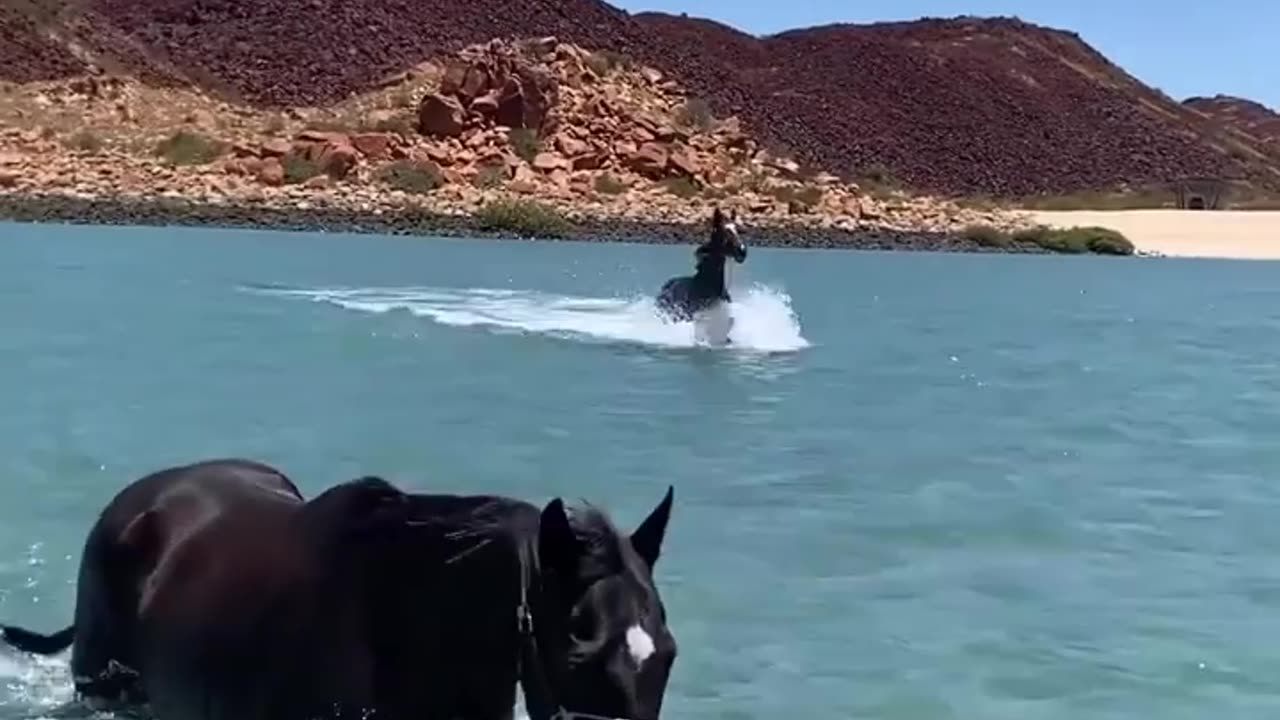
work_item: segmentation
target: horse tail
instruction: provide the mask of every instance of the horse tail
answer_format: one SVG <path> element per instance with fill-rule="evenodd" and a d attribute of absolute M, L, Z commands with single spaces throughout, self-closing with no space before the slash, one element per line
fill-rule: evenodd
<path fill-rule="evenodd" d="M 6 626 L 0 625 L 0 636 L 7 643 L 20 651 L 30 653 L 42 655 L 51 655 L 63 651 L 73 643 L 75 634 L 75 625 L 73 624 L 49 636 L 14 626 Z"/>

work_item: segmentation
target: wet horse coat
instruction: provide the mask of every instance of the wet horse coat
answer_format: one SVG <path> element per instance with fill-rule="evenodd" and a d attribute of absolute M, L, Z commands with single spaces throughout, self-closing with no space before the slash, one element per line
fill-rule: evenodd
<path fill-rule="evenodd" d="M 665 282 L 657 295 L 656 304 L 663 315 L 676 321 L 690 321 L 699 313 L 721 302 L 732 302 L 725 283 L 725 264 L 728 258 L 732 258 L 738 263 L 744 262 L 747 256 L 747 249 L 738 236 L 735 220 L 728 218 L 717 208 L 714 212 L 712 220 L 712 237 L 696 249 L 697 265 L 694 275 L 674 277 Z"/>
<path fill-rule="evenodd" d="M 18 649 L 48 654 L 73 646 L 77 689 L 87 699 L 147 703 L 162 720 L 300 720 L 321 717 L 510 720 L 516 681 L 522 683 L 532 720 L 549 720 L 554 714 L 656 720 L 676 650 L 651 573 L 659 554 L 672 504 L 672 490 L 630 537 L 617 532 L 604 514 L 591 508 L 570 516 L 558 498 L 542 509 L 512 498 L 406 494 L 376 477 L 342 483 L 306 503 L 290 481 L 269 466 L 229 459 L 174 468 L 145 477 L 118 494 L 91 531 L 82 562 L 75 624 L 51 636 L 6 626 L 5 638 Z"/>
<path fill-rule="evenodd" d="M 152 473 L 127 487 L 110 502 L 89 533 L 81 561 L 74 624 L 49 637 L 11 626 L 4 628 L 4 639 L 19 649 L 48 654 L 72 645 L 72 674 L 78 694 L 89 706 L 122 709 L 146 705 L 163 720 L 360 717 L 363 708 L 374 706 L 374 656 L 364 644 L 366 607 L 360 592 L 350 590 L 359 560 L 360 534 L 388 502 L 401 502 L 401 494 L 375 478 L 345 483 L 306 503 L 294 484 L 279 471 L 252 461 L 233 459 L 202 462 Z"/>

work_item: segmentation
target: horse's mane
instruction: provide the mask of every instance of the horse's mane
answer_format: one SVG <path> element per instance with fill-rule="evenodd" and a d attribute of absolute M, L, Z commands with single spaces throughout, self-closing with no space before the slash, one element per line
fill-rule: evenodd
<path fill-rule="evenodd" d="M 454 542 L 464 543 L 467 547 L 461 551 L 458 559 L 494 541 L 511 540 L 513 549 L 528 544 L 536 549 L 540 512 L 537 507 L 523 501 L 500 497 L 476 498 L 460 498 L 456 496 L 420 496 L 416 498 L 421 505 L 411 525 Z M 595 579 L 619 572 L 625 565 L 620 532 L 605 511 L 581 499 L 575 506 L 565 508 L 570 526 L 583 548 L 583 571 L 586 578 Z"/>

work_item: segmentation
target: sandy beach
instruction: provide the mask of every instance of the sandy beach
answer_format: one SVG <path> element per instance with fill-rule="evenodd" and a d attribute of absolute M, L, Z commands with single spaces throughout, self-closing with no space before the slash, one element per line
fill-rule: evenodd
<path fill-rule="evenodd" d="M 1036 222 L 1055 227 L 1084 226 L 1101 226 L 1121 232 L 1143 253 L 1157 253 L 1164 256 L 1280 260 L 1280 211 L 1193 211 L 1170 209 L 1148 210 L 1098 211 L 1039 211 L 1031 213 Z"/>

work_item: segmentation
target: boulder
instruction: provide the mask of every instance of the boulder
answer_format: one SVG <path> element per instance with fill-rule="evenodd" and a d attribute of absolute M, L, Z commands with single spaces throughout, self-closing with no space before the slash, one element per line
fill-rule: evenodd
<path fill-rule="evenodd" d="M 490 76 L 489 68 L 482 64 L 477 63 L 469 67 L 466 71 L 463 82 L 457 93 L 458 99 L 468 103 L 472 100 L 481 96 L 490 90 L 492 80 Z"/>
<path fill-rule="evenodd" d="M 634 171 L 652 179 L 660 179 L 665 176 L 670 157 L 670 153 L 666 147 L 657 143 L 652 142 L 642 144 L 636 152 L 627 157 L 627 165 Z"/>
<path fill-rule="evenodd" d="M 674 169 L 685 176 L 692 177 L 698 176 L 704 171 L 693 154 L 688 148 L 682 146 L 678 146 L 669 153 L 669 165 Z"/>
<path fill-rule="evenodd" d="M 566 171 L 572 167 L 572 163 L 557 154 L 549 152 L 544 152 L 537 154 L 531 165 L 537 170 L 549 173 L 555 171 Z"/>
<path fill-rule="evenodd" d="M 350 140 L 353 147 L 366 157 L 372 160 L 381 160 L 390 157 L 393 143 L 391 135 L 384 133 L 362 133 L 351 136 Z"/>
<path fill-rule="evenodd" d="M 279 138 L 274 138 L 261 143 L 259 154 L 263 157 L 281 157 L 289 153 L 292 146 L 289 141 Z"/>
<path fill-rule="evenodd" d="M 486 94 L 473 100 L 468 108 L 473 112 L 486 118 L 490 118 L 496 114 L 500 106 L 501 100 L 500 91 L 494 91 Z"/>
<path fill-rule="evenodd" d="M 418 107 L 418 131 L 424 135 L 439 137 L 459 137 L 465 128 L 465 109 L 455 97 L 438 93 L 426 95 Z"/>
<path fill-rule="evenodd" d="M 271 186 L 279 186 L 284 184 L 285 176 L 283 165 L 277 158 L 270 158 L 263 161 L 258 169 L 257 176 L 262 183 Z"/>
<path fill-rule="evenodd" d="M 348 142 L 330 142 L 322 145 L 317 158 L 318 165 L 328 175 L 336 179 L 344 179 L 357 164 L 359 160 L 359 155 L 356 149 Z"/>
<path fill-rule="evenodd" d="M 455 96 L 459 94 L 466 79 L 467 72 L 470 66 L 465 59 L 455 59 L 446 67 L 440 82 L 439 93 L 446 96 Z"/>
<path fill-rule="evenodd" d="M 574 170 L 593 170 L 601 167 L 605 164 L 607 157 L 604 153 L 593 151 L 572 158 L 572 166 Z"/>
<path fill-rule="evenodd" d="M 567 134 L 561 133 L 556 136 L 554 144 L 563 155 L 568 158 L 574 158 L 585 155 L 591 151 L 591 146 L 587 143 L 574 138 Z"/>

